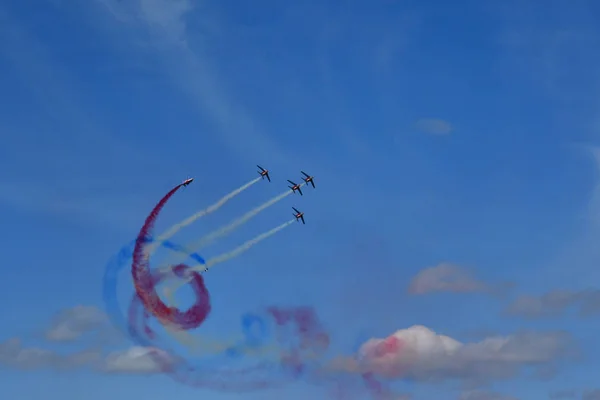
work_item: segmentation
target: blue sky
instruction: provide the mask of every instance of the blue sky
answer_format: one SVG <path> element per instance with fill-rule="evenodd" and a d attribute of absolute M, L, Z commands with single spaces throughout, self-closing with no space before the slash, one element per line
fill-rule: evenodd
<path fill-rule="evenodd" d="M 535 343 L 555 343 L 552 349 L 527 345 L 531 359 L 510 363 L 511 378 L 489 376 L 479 395 L 492 392 L 521 399 L 546 399 L 553 391 L 575 390 L 577 399 L 597 385 L 597 292 L 600 227 L 600 105 L 599 6 L 591 1 L 427 2 L 308 1 L 295 4 L 271 1 L 101 0 L 82 2 L 39 0 L 34 5 L 9 0 L 0 6 L 0 213 L 4 268 L 0 269 L 1 341 L 17 337 L 25 348 L 61 349 L 41 336 L 52 328 L 53 315 L 80 305 L 103 310 L 101 282 L 107 260 L 133 238 L 153 204 L 174 185 L 190 175 L 197 180 L 173 199 L 157 223 L 160 231 L 256 176 L 255 164 L 270 168 L 273 183 L 260 182 L 213 215 L 187 228 L 177 240 L 195 239 L 284 190 L 285 179 L 299 179 L 299 169 L 315 174 L 317 187 L 285 199 L 203 254 L 208 258 L 286 220 L 293 205 L 306 212 L 306 226 L 293 225 L 242 256 L 216 268 L 207 279 L 215 304 L 210 328 L 227 335 L 242 313 L 269 304 L 306 304 L 314 306 L 340 347 L 350 352 L 359 340 L 416 334 L 422 350 L 432 343 L 407 328 L 418 324 L 464 343 L 462 358 L 483 350 L 491 369 L 499 354 L 512 355 L 523 345 L 522 332 L 533 332 Z M 2 397 L 80 399 L 121 399 L 148 394 L 151 398 L 262 399 L 326 399 L 329 391 L 303 382 L 273 391 L 234 395 L 198 390 L 162 377 L 95 373 L 86 368 L 59 369 L 20 364 L 0 351 L 3 372 Z M 421 362 L 395 381 L 399 390 L 420 399 L 481 399 L 473 391 L 468 369 L 456 374 Z M 506 336 L 508 345 L 491 358 L 485 337 Z M 558 339 L 580 349 L 575 360 L 558 353 Z M 439 383 L 424 382 L 424 370 L 441 379 Z M 539 364 L 538 377 L 526 365 Z M 551 336 L 556 331 L 566 331 L 571 337 Z M 577 314 L 582 307 L 591 312 L 583 318 Z"/>

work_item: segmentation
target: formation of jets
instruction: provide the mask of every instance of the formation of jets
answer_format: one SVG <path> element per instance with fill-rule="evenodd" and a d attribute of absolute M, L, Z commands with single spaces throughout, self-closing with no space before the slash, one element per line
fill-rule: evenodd
<path fill-rule="evenodd" d="M 315 188 L 314 177 L 310 175 L 303 171 L 299 171 L 304 175 L 302 178 L 306 184 L 311 184 L 313 188 Z M 257 165 L 259 169 L 258 173 L 264 180 L 265 176 L 270 183 L 271 181 L 269 174 L 269 170 Z M 301 190 L 301 185 L 294 182 L 290 180 L 286 180 L 292 185 L 288 187 L 295 193 L 297 190 L 301 196 L 303 194 Z M 305 223 L 304 216 L 304 212 L 300 212 L 300 211 L 293 207 L 292 207 L 295 212 L 294 215 L 296 218 L 296 222 L 301 220 L 304 225 Z M 187 186 L 193 182 L 194 178 L 189 178 L 182 182 L 182 186 Z"/>
<path fill-rule="evenodd" d="M 297 190 L 300 195 L 303 195 L 301 188 L 301 185 L 294 182 L 290 180 L 286 180 L 291 184 L 287 186 L 295 193 Z M 304 175 L 303 179 L 306 184 L 311 184 L 313 188 L 315 188 L 314 177 L 310 175 L 303 171 L 299 171 Z M 304 212 L 302 212 L 293 207 L 292 207 L 295 213 L 293 214 L 297 221 L 302 221 L 303 224 L 305 224 L 304 216 Z M 262 168 L 262 167 L 258 166 L 259 170 L 258 172 L 262 177 L 267 176 L 270 182 L 270 179 L 268 175 L 268 170 Z"/>

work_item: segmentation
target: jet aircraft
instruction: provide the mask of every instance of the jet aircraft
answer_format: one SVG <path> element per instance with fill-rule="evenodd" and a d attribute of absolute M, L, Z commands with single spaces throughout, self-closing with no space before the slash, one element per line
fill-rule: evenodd
<path fill-rule="evenodd" d="M 304 216 L 304 212 L 300 212 L 300 211 L 293 207 L 292 207 L 295 212 L 294 217 L 295 215 L 296 221 L 300 221 L 298 220 L 301 219 L 303 224 L 305 224 Z"/>
<path fill-rule="evenodd" d="M 309 183 L 311 184 L 313 188 L 315 188 L 314 177 L 309 175 L 303 171 L 300 172 L 304 175 L 305 175 L 304 180 L 307 184 Z"/>
<path fill-rule="evenodd" d="M 301 186 L 300 185 L 295 183 L 290 180 L 287 181 L 293 185 L 294 186 L 287 186 L 293 191 L 291 192 L 295 192 L 296 190 L 301 194 L 299 195 L 303 195 L 303 194 L 301 190 Z"/>
<path fill-rule="evenodd" d="M 189 184 L 193 182 L 194 178 L 189 178 L 185 180 L 182 184 L 184 187 L 189 185 Z"/>
<path fill-rule="evenodd" d="M 261 176 L 264 180 L 265 175 L 270 183 L 271 181 L 269 175 L 269 171 L 265 169 L 258 165 L 257 166 L 260 170 L 261 171 L 257 171 Z"/>

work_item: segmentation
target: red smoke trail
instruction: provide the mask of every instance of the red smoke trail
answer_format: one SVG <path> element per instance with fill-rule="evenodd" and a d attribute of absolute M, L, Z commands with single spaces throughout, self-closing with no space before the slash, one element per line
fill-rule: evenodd
<path fill-rule="evenodd" d="M 330 337 L 321 325 L 314 310 L 308 307 L 294 307 L 290 308 L 270 307 L 266 311 L 276 327 L 276 340 L 282 349 L 279 357 L 280 373 L 285 372 L 286 379 L 275 379 L 267 363 L 259 363 L 255 366 L 231 370 L 227 372 L 198 370 L 187 363 L 184 359 L 158 351 L 148 353 L 161 365 L 163 371 L 170 373 L 175 380 L 192 386 L 238 392 L 269 388 L 282 384 L 291 379 L 305 378 L 310 381 L 311 372 L 306 360 L 313 359 L 315 354 L 323 356 L 330 347 Z M 202 276 L 196 272 L 190 272 L 187 265 L 179 264 L 172 268 L 173 273 L 180 278 L 192 277 L 191 285 L 196 295 L 196 301 L 185 313 L 174 307 L 169 307 L 160 299 L 155 287 L 159 281 L 167 277 L 167 273 L 151 272 L 148 258 L 144 252 L 146 244 L 151 242 L 151 231 L 160 212 L 170 198 L 181 186 L 181 183 L 167 193 L 158 203 L 147 218 L 138 235 L 133 253 L 132 274 L 136 292 L 130 308 L 130 329 L 133 336 L 143 337 L 145 342 L 155 342 L 156 336 L 148 324 L 148 319 L 153 315 L 163 324 L 171 324 L 185 330 L 193 329 L 202 324 L 211 311 L 210 296 Z M 362 374 L 363 379 L 374 398 L 380 399 L 385 391 L 372 374 Z"/>
<path fill-rule="evenodd" d="M 384 399 L 391 399 L 392 394 L 376 379 L 373 373 L 364 373 L 362 376 L 366 386 L 371 392 L 374 398 L 383 400 Z"/>
<path fill-rule="evenodd" d="M 233 369 L 229 368 L 225 371 L 201 369 L 195 368 L 184 359 L 174 356 L 166 357 L 165 353 L 158 351 L 149 353 L 160 366 L 162 371 L 169 374 L 176 381 L 194 387 L 223 391 L 241 393 L 272 388 L 296 380 L 304 378 L 307 382 L 311 381 L 311 371 L 305 359 L 307 352 L 319 352 L 323 354 L 328 350 L 330 343 L 329 335 L 320 324 L 314 309 L 307 307 L 271 307 L 266 310 L 276 328 L 276 340 L 281 348 L 279 359 L 279 371 L 274 371 L 269 364 L 260 362 L 254 366 Z M 144 334 L 146 338 L 153 342 L 156 340 L 155 333 L 149 326 L 150 315 L 145 311 L 138 296 L 134 295 L 129 314 L 133 335 Z M 366 373 L 361 376 L 372 397 L 378 400 L 391 399 L 390 394 L 372 373 Z M 358 394 L 349 392 L 338 386 L 338 390 L 333 396 L 339 400 L 348 400 Z M 279 378 L 270 375 L 277 373 Z M 158 276 L 156 283 L 160 280 Z"/>
<path fill-rule="evenodd" d="M 185 329 L 192 329 L 200 325 L 207 317 L 211 308 L 209 303 L 204 301 L 208 299 L 208 293 L 203 283 L 203 277 L 199 274 L 193 271 L 191 284 L 195 291 L 203 294 L 197 297 L 197 302 L 184 312 L 176 308 L 167 306 L 160 298 L 155 287 L 155 279 L 150 271 L 148 259 L 144 253 L 145 246 L 150 240 L 151 233 L 158 215 L 167 202 L 183 184 L 179 184 L 168 192 L 156 205 L 148 216 L 137 237 L 133 253 L 132 270 L 132 276 L 136 292 L 148 312 L 164 323 L 176 324 Z M 185 270 L 185 264 L 179 264 L 173 268 L 173 272 L 179 277 L 183 277 Z"/>
<path fill-rule="evenodd" d="M 262 363 L 254 366 L 235 369 L 230 369 L 226 372 L 220 371 L 216 369 L 196 368 L 188 363 L 188 361 L 171 353 L 166 353 L 165 348 L 160 351 L 153 351 L 148 353 L 159 366 L 162 372 L 170 374 L 175 381 L 186 384 L 190 386 L 229 392 L 246 392 L 254 390 L 262 390 L 286 383 L 291 379 L 286 378 L 284 382 L 273 379 L 270 375 L 273 371 Z M 129 310 L 130 333 L 134 338 L 138 338 L 146 346 L 152 346 L 158 348 L 156 333 L 150 326 L 149 321 L 152 316 L 146 311 L 139 295 L 134 294 Z M 210 295 L 200 275 L 197 283 L 193 288 L 197 298 L 206 304 L 210 304 Z M 157 285 L 161 280 L 167 277 L 166 273 L 161 274 L 157 271 L 153 271 L 151 280 L 153 285 Z M 186 274 L 190 267 L 185 265 L 179 265 L 175 268 L 178 276 Z M 186 329 L 183 325 L 178 324 L 177 328 Z M 206 315 L 210 309 L 209 305 Z"/>
<path fill-rule="evenodd" d="M 176 321 L 168 324 L 176 324 L 177 329 L 187 330 L 197 328 L 207 317 L 211 311 L 210 294 L 204 282 L 203 276 L 192 271 L 192 279 L 190 282 L 191 287 L 195 295 L 196 299 L 194 303 L 186 313 L 182 313 L 176 309 L 181 317 L 175 314 Z M 155 336 L 148 326 L 147 321 L 151 314 L 148 309 L 144 306 L 141 296 L 136 292 L 133 302 L 142 302 L 144 314 L 144 329 L 152 340 Z M 149 271 L 151 277 L 150 282 L 152 286 L 153 290 L 159 282 L 167 276 L 170 272 Z M 184 264 L 179 264 L 172 268 L 173 273 L 180 278 L 184 278 L 188 276 L 190 267 Z M 131 321 L 135 321 L 137 314 L 133 313 L 136 309 L 130 309 L 130 317 Z M 162 318 L 156 317 L 159 321 L 163 322 Z M 130 323 L 130 326 L 134 324 Z"/>

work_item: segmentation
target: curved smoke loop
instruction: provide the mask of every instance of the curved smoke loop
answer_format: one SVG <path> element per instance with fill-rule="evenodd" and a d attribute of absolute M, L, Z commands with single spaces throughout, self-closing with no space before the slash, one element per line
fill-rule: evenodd
<path fill-rule="evenodd" d="M 108 265 L 104 279 L 104 297 L 107 310 L 116 326 L 129 334 L 137 344 L 158 349 L 150 353 L 157 364 L 177 381 L 199 387 L 228 391 L 243 391 L 264 389 L 289 382 L 300 377 L 317 382 L 322 380 L 324 372 L 331 369 L 323 365 L 330 346 L 330 339 L 313 310 L 307 307 L 270 307 L 260 313 L 243 315 L 242 320 L 243 340 L 236 343 L 221 343 L 221 357 L 217 363 L 204 356 L 204 365 L 199 366 L 167 349 L 159 340 L 158 333 L 150 327 L 152 319 L 158 321 L 167 332 L 177 336 L 181 343 L 185 342 L 181 335 L 189 340 L 191 336 L 184 334 L 200 326 L 211 313 L 210 295 L 202 275 L 194 268 L 182 263 L 152 271 L 149 264 L 149 254 L 159 246 L 176 252 L 185 258 L 190 257 L 200 265 L 206 265 L 204 258 L 196 253 L 192 253 L 167 239 L 194 217 L 172 228 L 169 235 L 164 235 L 155 241 L 151 235 L 154 224 L 163 207 L 182 185 L 178 185 L 169 191 L 157 204 L 146 219 L 135 241 L 122 249 Z M 184 311 L 163 302 L 157 291 L 157 284 L 174 276 L 191 286 L 196 298 L 194 304 Z M 135 293 L 130 304 L 128 318 L 121 312 L 117 299 L 117 277 L 130 257 Z M 363 380 L 374 396 L 380 398 L 385 392 L 371 374 L 362 374 Z M 248 355 L 260 355 L 260 359 L 251 364 L 232 368 L 229 363 L 234 360 L 244 365 L 249 359 Z M 243 187 L 249 187 L 253 181 Z"/>

